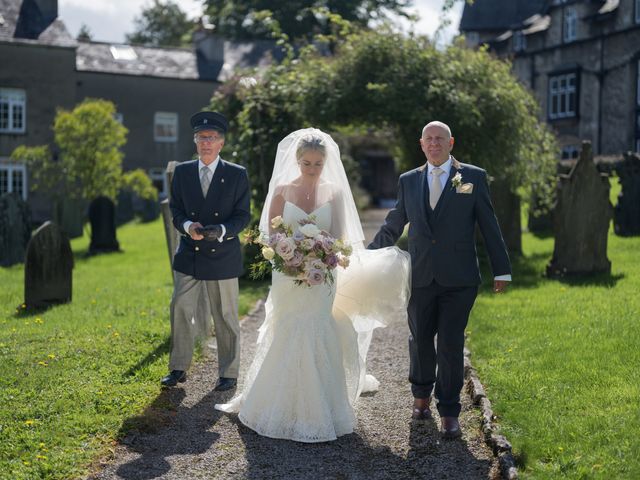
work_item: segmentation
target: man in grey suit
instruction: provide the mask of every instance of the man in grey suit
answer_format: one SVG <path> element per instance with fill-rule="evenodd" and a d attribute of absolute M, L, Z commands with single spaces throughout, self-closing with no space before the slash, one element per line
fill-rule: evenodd
<path fill-rule="evenodd" d="M 242 272 L 242 256 L 238 236 L 250 220 L 250 190 L 246 170 L 241 166 L 222 160 L 219 154 L 224 145 L 224 137 L 228 127 L 227 119 L 218 112 L 198 112 L 190 118 L 199 159 L 183 162 L 176 167 L 172 181 L 170 206 L 174 225 L 182 236 L 173 260 L 175 280 L 171 307 L 171 349 L 169 367 L 170 373 L 160 381 L 165 386 L 171 387 L 186 380 L 186 372 L 192 361 L 196 327 L 193 321 L 199 303 L 208 301 L 214 321 L 218 349 L 219 377 L 214 390 L 223 391 L 235 387 L 239 370 L 240 348 L 238 313 L 238 278 Z"/>
<path fill-rule="evenodd" d="M 445 123 L 434 121 L 424 127 L 420 142 L 428 163 L 400 176 L 397 203 L 387 216 L 384 224 L 368 248 L 375 249 L 393 245 L 403 232 L 405 225 L 409 223 L 408 239 L 412 265 L 412 293 L 408 308 L 409 320 L 410 380 L 414 399 L 412 419 L 421 420 L 430 418 L 430 398 L 433 391 L 438 401 L 437 406 L 441 419 L 441 432 L 446 439 L 462 436 L 458 418 L 461 409 L 460 394 L 463 384 L 463 365 L 464 331 L 481 282 L 474 236 L 476 224 L 480 227 L 494 274 L 494 292 L 503 292 L 511 278 L 511 268 L 508 253 L 491 203 L 486 172 L 478 167 L 458 162 L 450 153 L 455 142 L 450 129 Z M 437 346 L 433 343 L 437 333 Z"/>

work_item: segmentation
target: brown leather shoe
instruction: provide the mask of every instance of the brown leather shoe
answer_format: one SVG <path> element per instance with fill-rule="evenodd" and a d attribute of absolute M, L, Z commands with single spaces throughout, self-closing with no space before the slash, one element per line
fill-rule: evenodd
<path fill-rule="evenodd" d="M 441 417 L 441 434 L 444 439 L 455 439 L 461 437 L 462 433 L 459 422 L 457 417 Z"/>
<path fill-rule="evenodd" d="M 432 419 L 432 414 L 430 408 L 430 396 L 426 399 L 415 398 L 412 413 L 412 420 L 420 421 L 425 420 Z"/>

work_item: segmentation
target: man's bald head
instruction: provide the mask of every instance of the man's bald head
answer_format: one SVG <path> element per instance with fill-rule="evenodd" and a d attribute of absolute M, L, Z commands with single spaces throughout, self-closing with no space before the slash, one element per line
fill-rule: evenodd
<path fill-rule="evenodd" d="M 450 138 L 452 137 L 452 133 L 450 127 L 446 124 L 442 122 L 438 121 L 432 121 L 423 127 L 422 134 L 423 139 L 428 128 L 433 126 L 438 127 L 446 131 L 448 135 L 449 139 Z"/>
<path fill-rule="evenodd" d="M 429 163 L 435 166 L 439 166 L 447 161 L 454 144 L 454 139 L 452 136 L 450 127 L 441 121 L 432 121 L 423 127 L 422 135 L 420 139 L 421 147 Z"/>

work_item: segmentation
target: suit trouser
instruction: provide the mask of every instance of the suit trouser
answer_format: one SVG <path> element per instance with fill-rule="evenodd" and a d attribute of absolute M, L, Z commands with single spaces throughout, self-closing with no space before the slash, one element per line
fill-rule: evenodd
<path fill-rule="evenodd" d="M 434 281 L 427 287 L 413 287 L 408 309 L 410 335 L 409 339 L 410 361 L 410 370 L 409 379 L 412 385 L 412 393 L 415 398 L 428 398 L 434 390 L 440 415 L 457 417 L 461 411 L 460 392 L 463 386 L 464 366 L 464 333 L 470 312 L 477 295 L 478 287 L 444 287 Z M 434 344 L 437 333 L 437 346 Z"/>
<path fill-rule="evenodd" d="M 173 295 L 170 308 L 171 318 L 171 350 L 169 366 L 170 370 L 187 370 L 191 364 L 194 348 L 195 337 L 199 330 L 198 324 L 195 320 L 196 312 L 205 310 L 197 308 L 199 302 L 205 301 L 204 295 L 208 295 L 209 303 L 214 321 L 215 332 L 217 341 L 219 372 L 219 377 L 238 378 L 240 351 L 240 330 L 238 316 L 238 296 L 239 290 L 237 278 L 221 280 L 198 280 L 188 275 L 174 271 L 175 278 Z"/>

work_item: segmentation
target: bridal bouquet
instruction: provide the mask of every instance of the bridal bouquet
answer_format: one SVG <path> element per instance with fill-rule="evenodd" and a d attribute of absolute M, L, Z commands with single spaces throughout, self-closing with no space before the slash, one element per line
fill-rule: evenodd
<path fill-rule="evenodd" d="M 249 233 L 249 241 L 262 245 L 261 254 L 262 258 L 257 262 L 251 265 L 251 278 L 262 278 L 271 268 L 295 279 L 295 284 L 310 286 L 319 285 L 323 283 L 332 284 L 334 280 L 332 271 L 338 266 L 345 268 L 349 265 L 349 257 L 352 252 L 351 247 L 336 239 L 326 232 L 319 229 L 313 216 L 300 221 L 295 227 L 285 224 L 281 216 L 277 216 L 270 221 L 273 231 L 272 235 L 261 235 L 259 231 L 253 231 Z"/>

